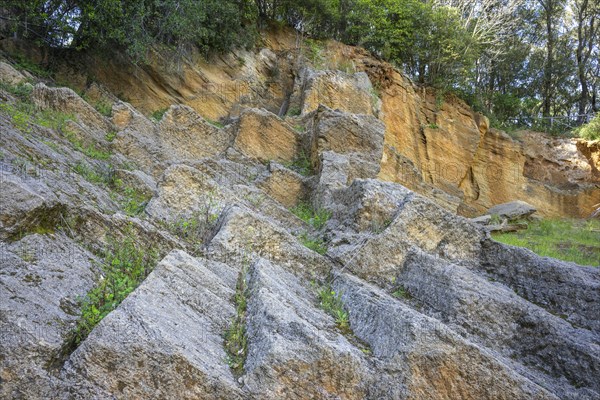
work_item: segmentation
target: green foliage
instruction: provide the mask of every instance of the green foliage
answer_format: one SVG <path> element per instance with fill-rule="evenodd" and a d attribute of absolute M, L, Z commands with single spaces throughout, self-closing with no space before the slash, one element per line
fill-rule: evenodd
<path fill-rule="evenodd" d="M 224 126 L 221 122 L 212 120 L 207 118 L 204 119 L 210 124 L 220 129 L 222 129 Z"/>
<path fill-rule="evenodd" d="M 396 289 L 392 294 L 394 297 L 399 298 L 407 299 L 407 300 L 412 298 L 412 297 L 408 291 L 404 288 L 402 287 L 400 287 Z"/>
<path fill-rule="evenodd" d="M 112 114 L 112 104 L 109 102 L 103 100 L 99 100 L 94 106 L 97 111 L 101 114 L 105 116 L 110 117 Z"/>
<path fill-rule="evenodd" d="M 289 116 L 297 116 L 301 115 L 301 111 L 300 107 L 296 106 L 293 106 L 288 109 L 287 114 Z"/>
<path fill-rule="evenodd" d="M 306 233 L 302 233 L 299 237 L 300 242 L 306 247 L 313 251 L 317 252 L 317 253 L 322 255 L 326 254 L 327 250 L 327 244 L 323 239 L 319 238 L 315 238 L 310 236 Z"/>
<path fill-rule="evenodd" d="M 588 123 L 580 127 L 576 130 L 576 134 L 580 137 L 590 141 L 595 140 L 600 140 L 600 113 L 597 113 L 595 117 Z"/>
<path fill-rule="evenodd" d="M 506 244 L 528 248 L 540 255 L 551 257 L 584 265 L 591 265 L 600 266 L 600 220 L 562 220 L 544 219 L 542 220 L 529 222 L 526 230 L 513 233 L 495 233 L 491 236 L 496 240 Z"/>
<path fill-rule="evenodd" d="M 106 133 L 105 138 L 108 142 L 113 142 L 117 135 L 117 132 L 115 131 L 110 131 Z"/>
<path fill-rule="evenodd" d="M 158 122 L 162 119 L 164 115 L 168 110 L 168 108 L 165 108 L 154 111 L 151 115 L 151 118 Z"/>
<path fill-rule="evenodd" d="M 83 143 L 77 136 L 77 135 L 68 129 L 63 129 L 64 135 L 66 139 L 70 142 L 74 149 L 81 152 L 87 156 L 94 159 L 103 160 L 108 160 L 112 155 L 110 151 L 104 151 L 91 144 L 85 145 Z M 62 122 L 54 120 L 52 123 L 57 124 Z M 64 122 L 61 123 L 64 125 Z"/>
<path fill-rule="evenodd" d="M 319 69 L 324 67 L 324 62 L 325 60 L 323 55 L 324 49 L 324 43 L 320 41 L 312 39 L 306 39 L 304 43 L 305 53 L 307 58 L 308 58 L 315 68 Z"/>
<path fill-rule="evenodd" d="M 324 209 L 314 209 L 310 203 L 304 202 L 300 202 L 298 205 L 291 209 L 291 212 L 304 221 L 316 229 L 321 229 L 327 222 L 331 217 L 332 213 Z"/>
<path fill-rule="evenodd" d="M 166 224 L 168 230 L 175 235 L 196 246 L 203 244 L 206 240 L 208 236 L 215 226 L 218 220 L 220 214 L 220 210 L 217 203 L 214 198 L 215 193 L 209 192 L 204 203 L 200 209 L 185 217 L 181 217 L 173 221 Z"/>
<path fill-rule="evenodd" d="M 318 292 L 319 304 L 321 308 L 335 319 L 336 324 L 341 331 L 345 333 L 350 333 L 349 316 L 348 312 L 345 309 L 341 298 L 341 294 L 334 291 L 330 285 L 324 285 Z"/>
<path fill-rule="evenodd" d="M 234 296 L 234 302 L 236 309 L 236 314 L 233 319 L 224 336 L 224 345 L 227 355 L 227 362 L 231 369 L 238 375 L 242 374 L 247 354 L 247 344 L 248 342 L 246 330 L 246 317 L 248 293 L 248 287 L 247 278 L 248 270 L 247 263 L 244 263 L 239 275 Z"/>
<path fill-rule="evenodd" d="M 118 199 L 124 212 L 129 216 L 134 217 L 140 215 L 145 209 L 147 204 L 151 197 L 130 186 L 125 185 L 121 179 L 114 179 L 113 185 L 116 190 L 122 197 Z"/>
<path fill-rule="evenodd" d="M 103 185 L 107 187 L 112 187 L 115 183 L 114 171 L 110 168 L 103 170 L 97 170 L 93 168 L 82 162 L 79 162 L 72 167 L 73 171 L 80 175 L 89 182 L 94 184 Z"/>
<path fill-rule="evenodd" d="M 293 162 L 289 163 L 285 163 L 284 166 L 304 176 L 308 176 L 312 175 L 313 171 L 311 162 L 309 158 L 303 151 Z"/>
<path fill-rule="evenodd" d="M 118 306 L 132 291 L 136 289 L 152 270 L 156 264 L 158 253 L 155 249 L 145 249 L 137 243 L 136 239 L 131 232 L 123 238 L 112 238 L 108 247 L 104 254 L 104 259 L 101 266 L 102 272 L 102 277 L 94 288 L 82 299 L 81 315 L 74 333 L 73 341 L 75 346 L 85 339 L 91 331 L 101 320 Z"/>

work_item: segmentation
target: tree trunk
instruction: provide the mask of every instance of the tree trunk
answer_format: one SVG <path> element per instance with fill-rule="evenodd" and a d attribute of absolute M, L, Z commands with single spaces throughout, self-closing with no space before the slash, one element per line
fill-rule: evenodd
<path fill-rule="evenodd" d="M 584 54 L 584 51 L 586 47 L 586 40 L 584 30 L 585 18 L 588 2 L 588 0 L 584 0 L 579 6 L 579 9 L 577 15 L 578 19 L 577 24 L 577 38 L 578 40 L 576 56 L 579 82 L 581 87 L 581 92 L 578 107 L 578 124 L 582 124 L 586 122 L 585 114 L 589 100 L 589 95 L 588 84 L 586 74 L 586 58 Z"/>
<path fill-rule="evenodd" d="M 548 0 L 545 6 L 546 16 L 547 51 L 546 60 L 546 64 L 544 70 L 543 97 L 543 117 L 550 117 L 552 100 L 553 100 L 552 75 L 554 67 L 553 63 L 554 61 L 554 40 L 552 18 L 553 20 L 554 5 L 553 0 Z"/>

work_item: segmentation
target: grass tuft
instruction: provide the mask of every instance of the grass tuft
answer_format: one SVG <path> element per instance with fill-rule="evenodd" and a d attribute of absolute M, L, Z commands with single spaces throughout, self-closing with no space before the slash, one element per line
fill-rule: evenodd
<path fill-rule="evenodd" d="M 323 239 L 310 237 L 306 233 L 302 233 L 299 237 L 300 242 L 306 247 L 322 255 L 326 254 L 327 250 L 328 250 L 326 242 Z"/>
<path fill-rule="evenodd" d="M 300 202 L 299 204 L 291 209 L 292 213 L 316 229 L 320 229 L 325 225 L 332 215 L 330 211 L 323 209 L 314 209 L 309 203 L 305 202 Z"/>
<path fill-rule="evenodd" d="M 349 314 L 344 308 L 340 293 L 335 292 L 330 285 L 324 285 L 318 292 L 319 304 L 322 309 L 334 318 L 337 326 L 343 333 L 351 333 L 349 321 Z"/>

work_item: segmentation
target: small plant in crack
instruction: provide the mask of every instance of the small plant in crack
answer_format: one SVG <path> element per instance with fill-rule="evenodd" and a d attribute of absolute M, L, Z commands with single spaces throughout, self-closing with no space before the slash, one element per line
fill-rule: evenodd
<path fill-rule="evenodd" d="M 411 294 L 409 292 L 406 288 L 402 287 L 398 287 L 392 294 L 393 296 L 397 298 L 400 298 L 408 300 L 412 298 Z"/>
<path fill-rule="evenodd" d="M 233 300 L 236 308 L 236 313 L 224 335 L 224 345 L 227 355 L 227 362 L 230 368 L 238 375 L 242 375 L 247 353 L 247 346 L 248 342 L 246 328 L 246 318 L 248 294 L 249 294 L 247 278 L 249 261 L 245 259 L 238 278 L 235 295 Z"/>
<path fill-rule="evenodd" d="M 309 176 L 313 174 L 312 164 L 309 158 L 303 151 L 293 162 L 285 163 L 284 165 L 285 167 L 294 171 L 304 176 Z"/>
<path fill-rule="evenodd" d="M 331 218 L 332 214 L 331 212 L 325 209 L 316 209 L 312 207 L 312 205 L 306 202 L 301 202 L 290 210 L 292 213 L 316 229 L 321 229 L 327 222 Z"/>
<path fill-rule="evenodd" d="M 326 242 L 321 238 L 316 238 L 312 237 L 305 232 L 300 235 L 299 238 L 300 242 L 306 247 L 318 253 L 319 254 L 324 255 L 328 250 Z"/>
<path fill-rule="evenodd" d="M 181 217 L 172 222 L 166 224 L 166 228 L 173 234 L 185 240 L 190 243 L 197 244 L 201 244 L 205 242 L 215 226 L 218 220 L 221 210 L 214 197 L 215 192 L 209 192 L 203 205 L 189 216 Z"/>
<path fill-rule="evenodd" d="M 101 278 L 93 289 L 89 291 L 85 297 L 81 299 L 81 315 L 71 339 L 73 348 L 79 345 L 102 319 L 117 307 L 131 292 L 137 288 L 153 269 L 158 259 L 158 251 L 152 248 L 148 249 L 138 244 L 131 230 L 124 238 L 111 238 L 101 266 Z"/>
<path fill-rule="evenodd" d="M 343 305 L 341 298 L 341 294 L 334 291 L 330 285 L 326 285 L 321 287 L 318 292 L 319 304 L 322 309 L 334 318 L 337 326 L 343 333 L 351 333 L 349 321 L 349 315 Z"/>

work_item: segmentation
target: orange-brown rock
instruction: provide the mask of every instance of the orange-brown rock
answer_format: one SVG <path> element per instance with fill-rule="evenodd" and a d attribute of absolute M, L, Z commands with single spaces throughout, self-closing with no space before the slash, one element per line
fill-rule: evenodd
<path fill-rule="evenodd" d="M 248 157 L 257 159 L 263 162 L 272 160 L 282 162 L 292 162 L 296 157 L 300 147 L 301 141 L 301 137 L 299 133 L 295 131 L 281 119 L 274 114 L 265 110 L 257 109 L 250 109 L 243 112 L 240 117 L 237 126 L 237 134 L 234 145 L 238 150 Z"/>

